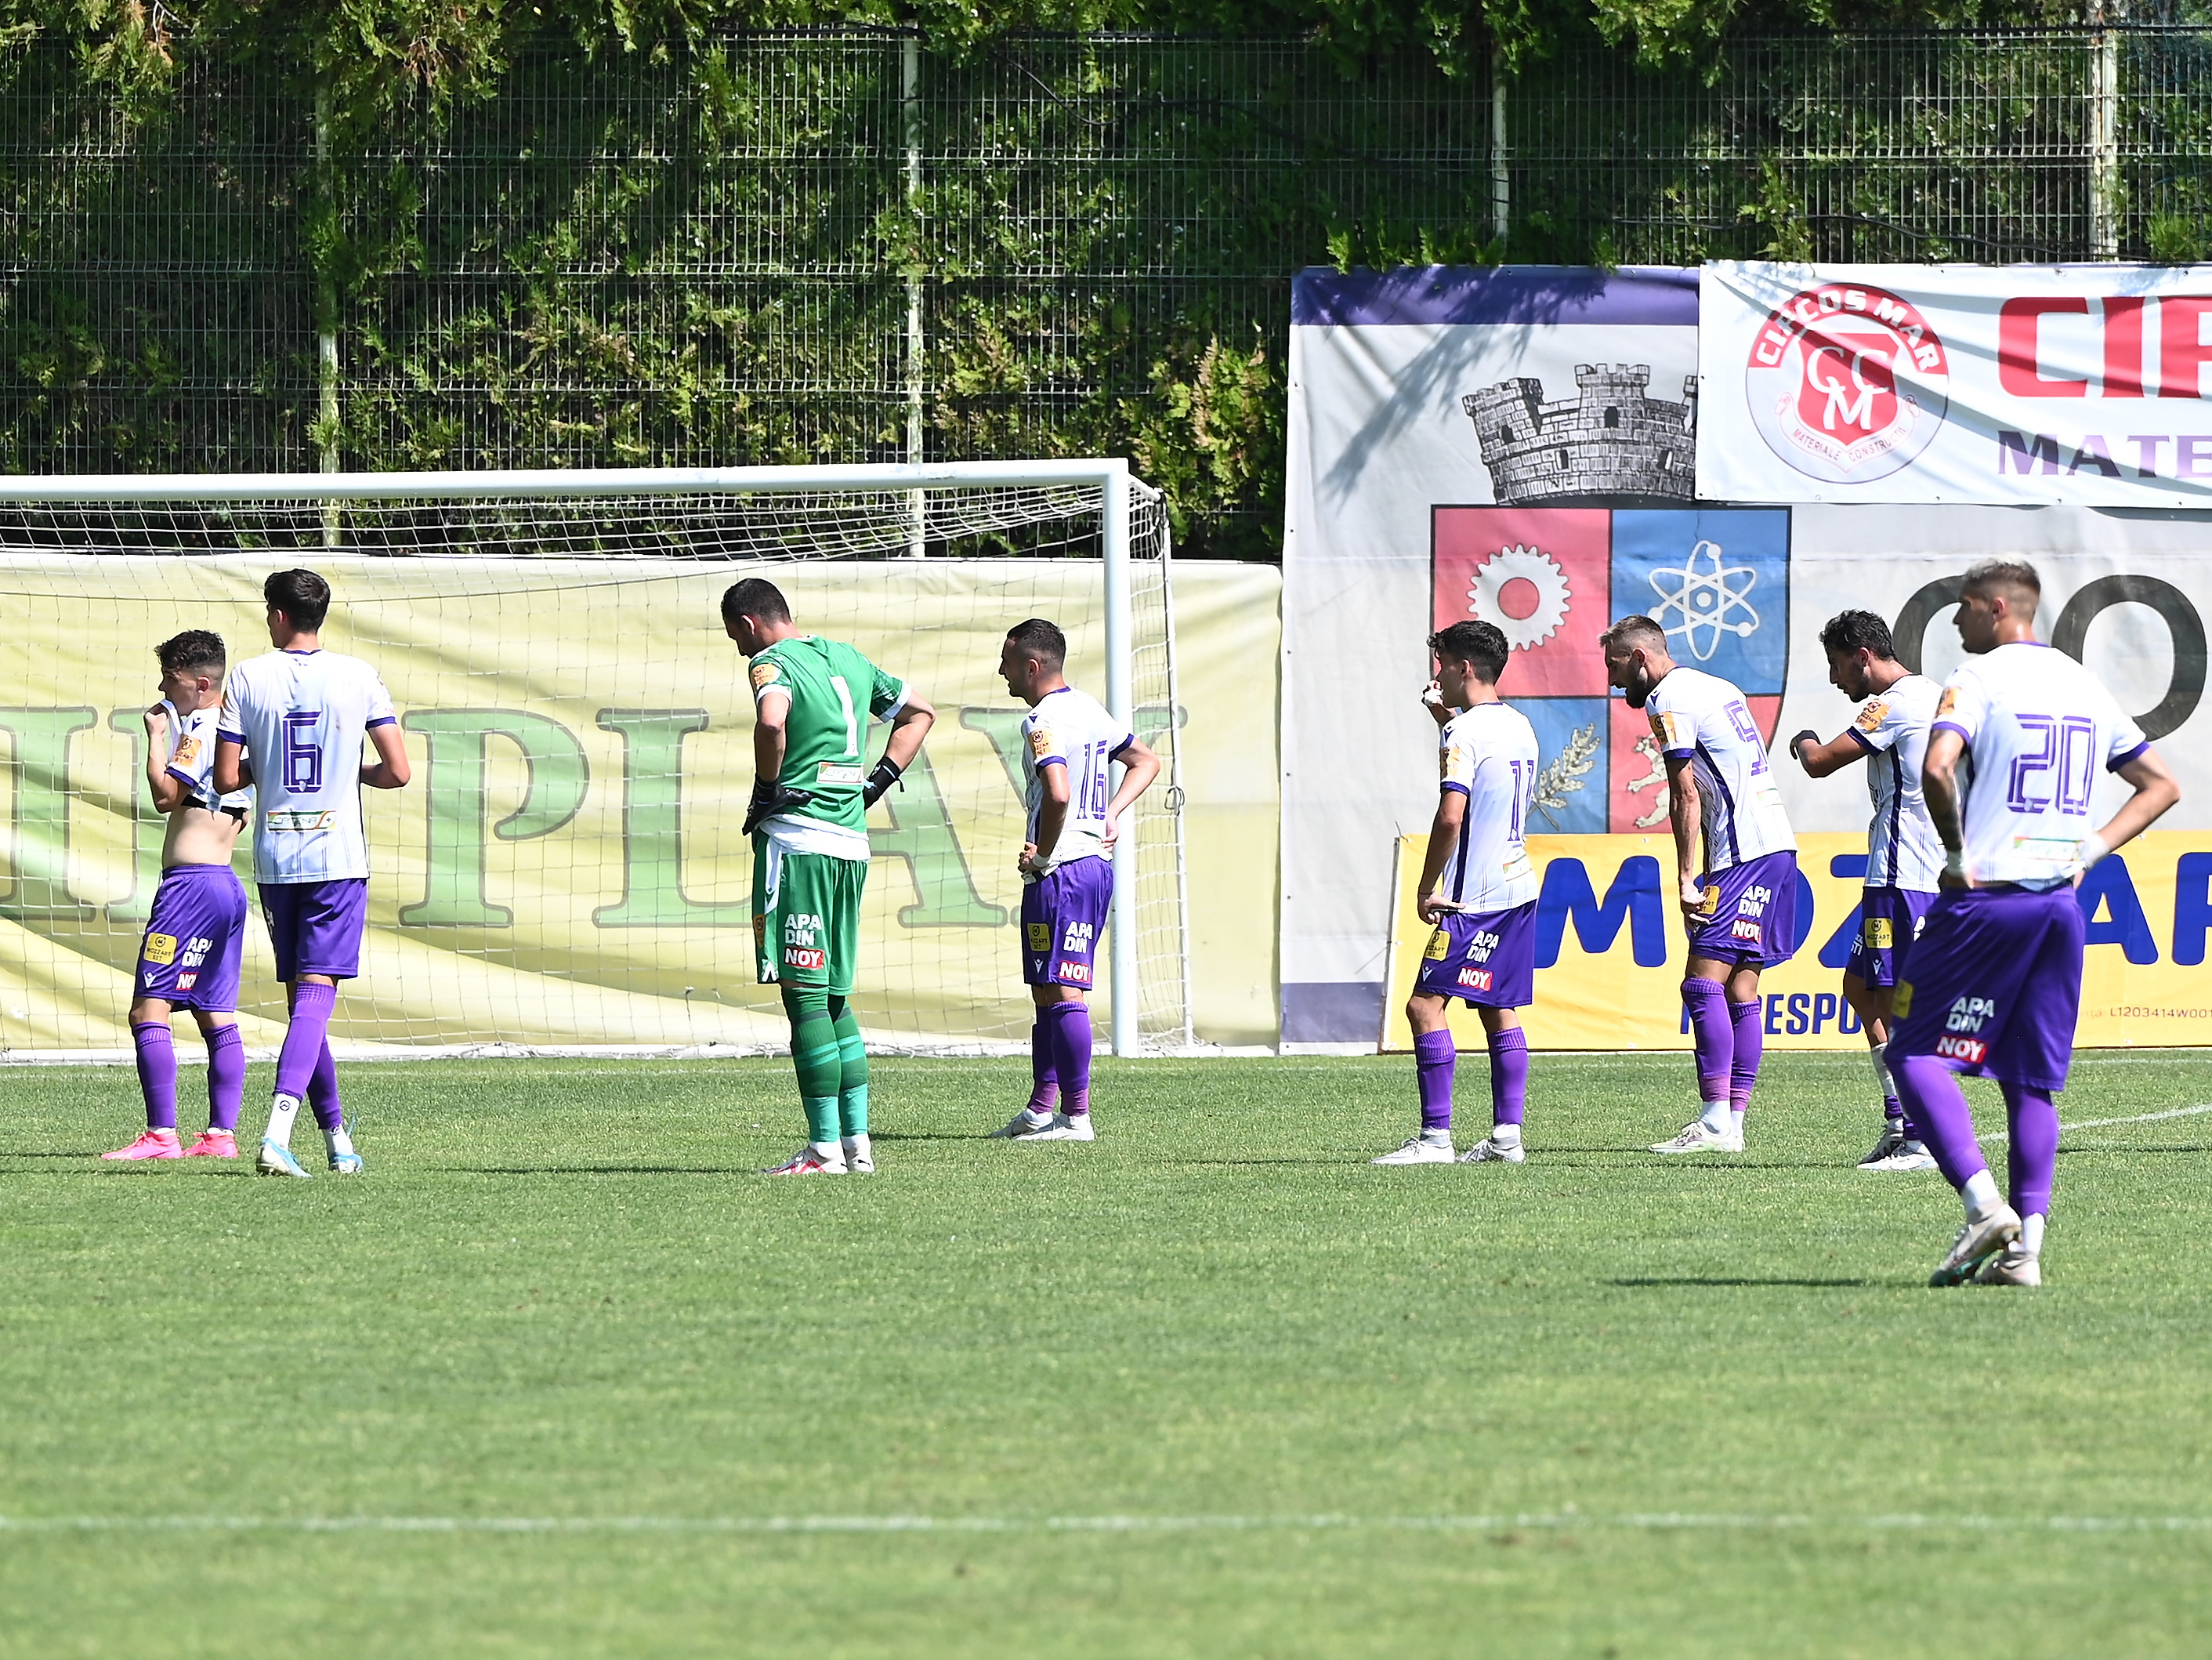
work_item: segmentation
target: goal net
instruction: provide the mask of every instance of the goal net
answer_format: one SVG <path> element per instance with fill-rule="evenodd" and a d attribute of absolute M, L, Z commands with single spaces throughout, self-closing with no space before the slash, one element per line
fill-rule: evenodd
<path fill-rule="evenodd" d="M 1006 629 L 1032 615 L 1057 622 L 1071 641 L 1069 672 L 1162 753 L 1164 771 L 1121 841 L 1102 996 L 1117 1053 L 1176 1049 L 1193 1041 L 1168 532 L 1160 499 L 1116 461 L 642 471 L 0 480 L 0 575 L 15 647 L 13 684 L 1 692 L 0 1049 L 17 1056 L 123 1053 L 137 950 L 159 875 L 162 825 L 147 798 L 142 711 L 157 696 L 155 646 L 186 628 L 220 632 L 234 664 L 268 649 L 259 584 L 271 570 L 307 565 L 335 590 L 325 642 L 375 664 L 392 691 L 415 765 L 409 789 L 365 792 L 373 877 L 362 976 L 343 994 L 332 1033 L 349 1044 L 483 1050 L 772 1049 L 786 1034 L 775 988 L 755 984 L 749 842 L 738 832 L 753 777 L 746 667 L 718 617 L 722 590 L 747 574 L 774 579 L 803 629 L 851 641 L 939 712 L 921 759 L 874 812 L 856 1005 L 872 1045 L 922 1052 L 1025 1051 L 1031 1015 L 1018 969 L 1021 706 L 995 672 Z M 250 1045 L 280 1037 L 283 998 L 258 918 L 249 924 L 240 1015 Z"/>

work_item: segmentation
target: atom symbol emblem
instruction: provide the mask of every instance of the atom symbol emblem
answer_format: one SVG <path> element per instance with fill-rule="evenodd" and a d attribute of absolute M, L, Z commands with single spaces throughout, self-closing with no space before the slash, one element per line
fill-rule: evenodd
<path fill-rule="evenodd" d="M 1708 661 L 1717 650 L 1723 635 L 1747 637 L 1759 627 L 1759 615 L 1747 599 L 1758 575 L 1751 566 L 1726 566 L 1720 544 L 1703 538 L 1693 546 L 1682 568 L 1656 568 L 1648 577 L 1660 600 L 1653 616 L 1668 635 L 1683 635 L 1697 660 Z M 1669 612 L 1680 615 L 1680 623 L 1669 622 Z"/>

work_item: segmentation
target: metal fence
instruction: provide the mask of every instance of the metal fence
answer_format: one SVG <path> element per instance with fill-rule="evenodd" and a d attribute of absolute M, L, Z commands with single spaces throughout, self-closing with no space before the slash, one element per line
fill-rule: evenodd
<path fill-rule="evenodd" d="M 1595 50 L 1541 64 L 1498 87 L 1416 59 L 1347 64 L 1319 42 L 1102 37 L 1008 40 L 956 64 L 893 33 L 746 34 L 663 62 L 523 61 L 487 102 L 318 163 L 312 106 L 267 76 L 189 66 L 161 107 L 129 106 L 85 82 L 64 52 L 31 52 L 0 93 L 0 465 L 14 471 L 233 470 L 945 459 L 1085 451 L 1131 453 L 1170 493 L 1194 551 L 1263 550 L 1278 504 L 1288 280 L 1302 265 L 1491 258 L 1678 263 L 1760 253 L 1868 259 L 2195 257 L 2212 144 L 2212 33 L 2142 29 L 1742 40 L 1703 70 L 1659 76 Z"/>

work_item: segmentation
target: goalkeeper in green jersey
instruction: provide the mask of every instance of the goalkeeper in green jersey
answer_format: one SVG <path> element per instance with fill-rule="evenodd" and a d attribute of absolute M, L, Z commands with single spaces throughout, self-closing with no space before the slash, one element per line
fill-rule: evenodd
<path fill-rule="evenodd" d="M 733 584 L 720 601 L 725 629 L 748 660 L 756 712 L 756 781 L 743 830 L 754 840 L 753 916 L 759 982 L 779 985 L 791 1028 L 793 1060 L 808 1122 L 809 1144 L 769 1175 L 867 1173 L 874 1170 L 867 1125 L 868 1064 L 859 1025 L 848 1004 L 859 946 L 860 909 L 870 854 L 866 812 L 912 763 L 936 716 L 931 706 L 850 645 L 799 632 L 781 591 L 757 577 Z M 872 717 L 892 724 L 884 754 L 871 770 L 866 763 L 863 730 Z"/>

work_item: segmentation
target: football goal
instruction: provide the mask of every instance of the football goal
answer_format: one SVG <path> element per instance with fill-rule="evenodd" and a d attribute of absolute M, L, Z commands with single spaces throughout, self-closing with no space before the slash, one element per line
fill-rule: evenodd
<path fill-rule="evenodd" d="M 874 811 L 857 1005 L 872 1045 L 920 1052 L 1025 1051 L 1030 1014 L 1017 955 L 1022 714 L 997 673 L 1000 641 L 1015 622 L 1047 617 L 1070 637 L 1069 675 L 1162 753 L 1164 771 L 1119 842 L 1104 1003 L 1115 1053 L 1161 1052 L 1194 1041 L 1170 540 L 1162 500 L 1116 459 L 902 465 L 0 479 L 0 586 L 11 619 L 13 684 L 1 688 L 0 1048 L 18 1056 L 125 1053 L 132 966 L 159 870 L 162 827 L 146 796 L 143 711 L 156 696 L 155 645 L 187 628 L 218 631 L 235 663 L 269 649 L 258 587 L 269 571 L 307 565 L 334 587 L 325 644 L 374 663 L 392 692 L 416 764 L 408 790 L 368 792 L 371 922 L 361 978 L 343 996 L 333 1035 L 355 1046 L 539 1052 L 766 1049 L 785 1033 L 775 989 L 753 984 L 750 848 L 738 831 L 752 777 L 748 679 L 717 611 L 722 590 L 744 575 L 767 575 L 784 589 L 800 628 L 848 640 L 933 703 L 939 717 L 918 763 Z M 258 921 L 250 924 L 241 1016 L 251 1044 L 276 1042 L 283 1008 Z"/>

